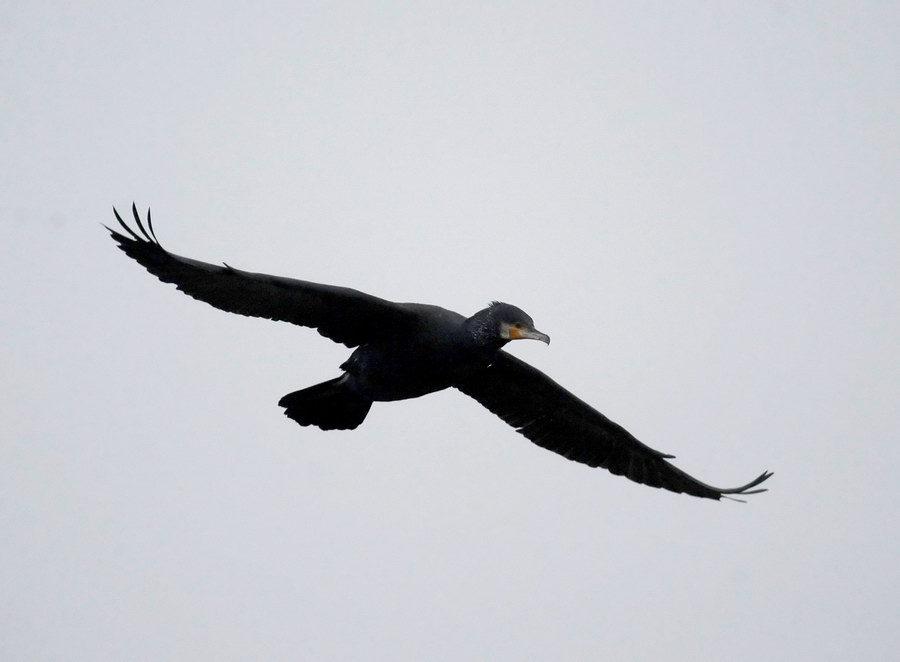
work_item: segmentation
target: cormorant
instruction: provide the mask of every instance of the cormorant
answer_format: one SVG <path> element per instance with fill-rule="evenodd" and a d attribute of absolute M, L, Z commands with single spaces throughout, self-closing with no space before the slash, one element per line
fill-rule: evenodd
<path fill-rule="evenodd" d="M 317 329 L 321 335 L 355 349 L 341 366 L 342 376 L 286 395 L 279 402 L 286 416 L 303 426 L 314 425 L 324 430 L 356 428 L 365 418 L 373 402 L 414 398 L 452 386 L 473 398 L 534 443 L 574 461 L 602 468 L 645 485 L 717 500 L 727 495 L 747 495 L 766 491 L 756 487 L 772 475 L 766 471 L 747 484 L 736 488 L 716 488 L 697 480 L 666 461 L 674 457 L 652 449 L 535 368 L 502 350 L 510 340 L 533 339 L 549 344 L 549 336 L 535 329 L 531 316 L 511 304 L 496 302 L 468 317 L 430 304 L 395 303 L 352 289 L 238 270 L 228 265 L 214 265 L 168 253 L 157 240 L 148 210 L 146 229 L 134 205 L 131 209 L 140 235 L 126 224 L 114 207 L 114 215 L 127 235 L 106 227 L 121 249 L 161 281 L 171 283 L 188 295 L 227 312 L 282 321 Z"/>

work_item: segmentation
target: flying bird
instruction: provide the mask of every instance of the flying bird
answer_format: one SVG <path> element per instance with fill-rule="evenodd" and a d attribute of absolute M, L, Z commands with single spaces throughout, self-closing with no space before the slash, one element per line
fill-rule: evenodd
<path fill-rule="evenodd" d="M 532 318 L 518 307 L 496 301 L 469 317 L 434 305 L 392 302 L 349 288 L 238 270 L 228 265 L 215 265 L 169 253 L 157 240 L 148 209 L 145 226 L 133 204 L 134 230 L 112 209 L 124 233 L 106 227 L 121 250 L 163 282 L 171 283 L 186 294 L 224 311 L 315 328 L 323 336 L 355 350 L 339 368 L 344 372 L 334 379 L 287 394 L 279 402 L 286 416 L 303 426 L 315 426 L 324 430 L 357 428 L 366 417 L 373 403 L 413 398 L 452 387 L 473 398 L 534 443 L 574 461 L 606 470 L 649 486 L 716 500 L 766 491 L 758 486 L 773 474 L 765 472 L 741 487 L 717 488 L 697 480 L 667 461 L 674 457 L 652 449 L 540 371 L 502 350 L 510 340 L 529 339 L 549 344 L 549 336 L 535 328 Z"/>

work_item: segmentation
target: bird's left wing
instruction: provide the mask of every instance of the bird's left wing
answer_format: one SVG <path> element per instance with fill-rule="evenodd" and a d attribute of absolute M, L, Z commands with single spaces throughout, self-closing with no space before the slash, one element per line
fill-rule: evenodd
<path fill-rule="evenodd" d="M 134 205 L 132 209 L 137 230 L 128 227 L 114 208 L 116 218 L 126 234 L 107 228 L 122 250 L 163 282 L 174 283 L 177 288 L 190 296 L 227 312 L 287 322 L 316 329 L 324 336 L 351 348 L 412 323 L 413 313 L 401 305 L 352 289 L 257 273 L 241 271 L 226 265 L 214 265 L 173 254 L 164 249 L 156 238 L 149 211 L 145 228 Z"/>
<path fill-rule="evenodd" d="M 568 391 L 537 369 L 501 350 L 492 364 L 457 384 L 456 388 L 479 402 L 534 443 L 574 461 L 594 467 L 604 467 L 614 474 L 622 475 L 638 483 L 705 498 L 718 499 L 730 495 L 747 495 L 766 491 L 762 488 L 753 489 L 772 474 L 766 471 L 748 484 L 734 488 L 717 488 L 699 481 L 668 462 L 672 457 L 646 446 L 626 430 Z"/>

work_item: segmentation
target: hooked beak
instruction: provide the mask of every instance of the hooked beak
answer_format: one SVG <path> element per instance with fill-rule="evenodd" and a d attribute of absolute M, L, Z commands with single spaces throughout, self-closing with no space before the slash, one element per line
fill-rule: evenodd
<path fill-rule="evenodd" d="M 522 337 L 526 339 L 531 339 L 541 341 L 549 346 L 550 342 L 550 336 L 535 329 L 527 330 L 522 333 Z"/>
<path fill-rule="evenodd" d="M 510 339 L 531 339 L 541 341 L 548 345 L 550 344 L 550 336 L 532 328 L 531 329 L 525 328 L 516 328 L 514 327 L 509 330 Z"/>

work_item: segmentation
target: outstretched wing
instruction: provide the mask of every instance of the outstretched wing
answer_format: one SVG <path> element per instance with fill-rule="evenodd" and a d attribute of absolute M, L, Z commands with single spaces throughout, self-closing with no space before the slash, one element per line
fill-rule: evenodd
<path fill-rule="evenodd" d="M 673 456 L 664 454 L 643 444 L 627 431 L 575 396 L 535 368 L 505 352 L 501 351 L 491 365 L 455 386 L 479 402 L 534 443 L 574 461 L 594 467 L 604 467 L 614 474 L 623 475 L 636 482 L 676 492 L 714 499 L 729 495 L 746 495 L 762 492 L 766 489 L 752 489 L 770 477 L 771 472 L 765 472 L 747 484 L 737 488 L 717 488 L 699 481 L 668 462 Z"/>
<path fill-rule="evenodd" d="M 127 235 L 106 227 L 122 250 L 163 282 L 174 283 L 178 289 L 192 297 L 222 310 L 247 316 L 266 318 L 315 328 L 324 336 L 351 347 L 364 343 L 387 331 L 395 332 L 411 321 L 411 313 L 402 306 L 352 289 L 238 270 L 227 265 L 219 266 L 179 256 L 166 251 L 157 240 L 148 210 L 146 229 L 134 205 L 132 209 L 138 232 L 129 227 L 114 208 L 114 214 Z"/>

